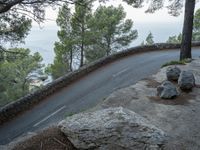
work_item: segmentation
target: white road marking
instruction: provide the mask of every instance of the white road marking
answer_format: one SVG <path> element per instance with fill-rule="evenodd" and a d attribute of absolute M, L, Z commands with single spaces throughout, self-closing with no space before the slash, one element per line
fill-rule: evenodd
<path fill-rule="evenodd" d="M 37 123 L 32 126 L 35 127 L 41 124 L 41 123 L 45 121 L 59 112 L 65 108 L 67 107 L 65 106 L 63 106 L 48 116 L 43 119 Z"/>
<path fill-rule="evenodd" d="M 121 71 L 117 73 L 112 75 L 114 77 L 116 77 L 127 71 L 129 68 L 128 66 L 127 68 L 126 68 Z"/>

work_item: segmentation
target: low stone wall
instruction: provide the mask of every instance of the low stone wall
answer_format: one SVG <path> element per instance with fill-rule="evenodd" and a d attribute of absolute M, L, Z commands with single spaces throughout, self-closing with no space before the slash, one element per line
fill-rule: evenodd
<path fill-rule="evenodd" d="M 149 46 L 139 46 L 131 48 L 100 59 L 81 68 L 73 72 L 67 74 L 55 80 L 51 83 L 47 85 L 40 90 L 37 91 L 33 93 L 31 93 L 21 98 L 16 101 L 9 104 L 0 109 L 0 125 L 9 120 L 13 118 L 17 115 L 29 109 L 36 104 L 43 100 L 48 96 L 58 91 L 62 88 L 67 86 L 67 85 L 89 73 L 107 64 L 116 60 L 127 56 L 141 53 L 146 52 L 162 50 L 167 49 L 171 50 L 175 49 L 180 48 L 180 44 L 170 44 L 158 43 L 160 44 L 156 44 Z M 196 42 L 198 43 L 193 43 L 193 46 L 200 46 L 200 42 Z"/>

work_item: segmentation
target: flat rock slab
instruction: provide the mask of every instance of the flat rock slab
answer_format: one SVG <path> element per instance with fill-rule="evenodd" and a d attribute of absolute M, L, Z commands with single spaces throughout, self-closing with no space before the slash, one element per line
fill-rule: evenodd
<path fill-rule="evenodd" d="M 76 148 L 80 149 L 103 150 L 144 150 L 142 149 L 149 150 L 160 150 L 166 139 L 166 136 L 163 131 L 159 129 L 146 120 L 146 119 L 132 111 L 125 109 L 121 107 L 117 107 L 115 108 L 111 108 L 100 110 L 93 112 L 77 114 L 67 118 L 61 122 L 60 122 L 58 126 L 64 134 L 66 134 L 69 139 L 74 145 Z"/>

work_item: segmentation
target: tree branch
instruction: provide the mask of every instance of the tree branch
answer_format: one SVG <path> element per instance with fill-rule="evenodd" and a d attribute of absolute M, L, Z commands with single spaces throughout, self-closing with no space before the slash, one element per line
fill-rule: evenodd
<path fill-rule="evenodd" d="M 76 2 L 76 0 L 7 0 L 9 1 L 1 2 L 0 3 L 0 14 L 3 13 L 7 12 L 8 11 L 13 8 L 13 7 L 18 5 L 25 6 L 30 5 L 37 4 L 41 6 L 42 5 L 46 5 L 57 4 L 61 2 L 65 2 L 71 4 L 77 3 Z"/>

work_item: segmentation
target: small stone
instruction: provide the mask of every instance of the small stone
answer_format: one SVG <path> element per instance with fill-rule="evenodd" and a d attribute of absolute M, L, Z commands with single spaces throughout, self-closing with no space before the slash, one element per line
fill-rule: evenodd
<path fill-rule="evenodd" d="M 179 76 L 180 76 L 181 71 L 178 67 L 174 66 L 176 67 L 168 67 L 166 73 L 167 79 L 170 81 L 178 81 Z"/>
<path fill-rule="evenodd" d="M 157 94 L 160 98 L 167 99 L 171 99 L 177 97 L 179 94 L 175 86 L 169 81 L 164 81 L 161 85 L 157 87 Z"/>
<path fill-rule="evenodd" d="M 195 79 L 193 73 L 190 71 L 182 71 L 178 80 L 178 84 L 181 90 L 192 90 L 192 89 L 195 85 Z"/>
<path fill-rule="evenodd" d="M 138 150 L 143 149 L 156 150 L 160 150 L 162 145 L 166 142 L 167 138 L 166 134 L 164 132 L 153 125 L 143 117 L 130 110 L 120 107 L 114 107 L 109 108 L 92 112 L 77 114 L 67 118 L 60 122 L 58 126 L 64 134 L 66 134 L 68 138 L 73 144 L 77 149 L 88 150 L 88 149 L 95 150 L 114 150 L 112 149 L 121 150 Z"/>

